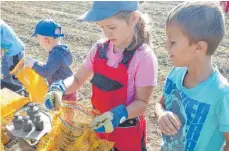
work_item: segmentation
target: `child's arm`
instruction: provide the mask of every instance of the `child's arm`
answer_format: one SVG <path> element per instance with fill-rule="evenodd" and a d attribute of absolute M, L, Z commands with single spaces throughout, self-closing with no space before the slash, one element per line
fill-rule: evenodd
<path fill-rule="evenodd" d="M 224 133 L 224 135 L 226 140 L 226 144 L 224 148 L 224 151 L 229 151 L 229 132 L 228 132 Z"/>
<path fill-rule="evenodd" d="M 164 97 L 162 96 L 160 100 L 155 106 L 155 112 L 156 118 L 158 118 L 160 114 L 166 111 L 165 108 L 164 101 Z"/>
<path fill-rule="evenodd" d="M 68 94 L 74 92 L 82 86 L 89 77 L 93 75 L 93 68 L 94 58 L 97 51 L 97 42 L 91 49 L 88 53 L 88 54 L 85 59 L 82 66 L 80 68 L 76 73 L 75 75 L 68 78 L 64 80 L 64 84 L 66 88 L 66 93 Z"/>
<path fill-rule="evenodd" d="M 129 105 L 127 106 L 128 116 L 129 119 L 137 117 L 145 112 L 147 108 L 149 103 L 150 97 L 153 91 L 153 86 L 137 86 L 136 88 L 136 92 L 135 101 L 134 101 Z"/>
<path fill-rule="evenodd" d="M 62 56 L 57 53 L 59 52 L 56 52 L 50 55 L 48 60 L 47 62 L 43 64 L 39 64 L 38 62 L 34 63 L 34 65 L 32 67 L 35 71 L 37 73 L 43 77 L 44 78 L 46 78 L 52 76 L 60 67 L 62 63 L 63 58 L 60 57 Z"/>
<path fill-rule="evenodd" d="M 179 118 L 173 113 L 169 111 L 166 111 L 165 108 L 164 100 L 164 96 L 162 96 L 160 100 L 155 106 L 155 113 L 159 126 L 159 127 L 162 132 L 163 133 L 167 135 L 172 135 L 176 134 L 179 129 L 181 125 L 180 124 Z"/>
<path fill-rule="evenodd" d="M 93 71 L 87 68 L 83 65 L 81 67 L 74 76 L 72 76 L 64 80 L 64 84 L 66 88 L 66 94 L 72 93 L 74 92 L 82 86 L 89 77 L 91 77 L 93 73 Z"/>
<path fill-rule="evenodd" d="M 123 122 L 127 119 L 138 117 L 138 116 L 143 114 L 147 108 L 151 94 L 153 90 L 153 86 L 139 86 L 137 87 L 136 88 L 136 95 L 135 100 L 126 107 L 125 106 L 124 104 L 119 105 L 106 112 L 101 115 L 96 117 L 92 122 L 90 122 L 89 126 L 96 132 L 108 133 L 112 132 L 115 128 L 117 128 L 119 124 Z"/>

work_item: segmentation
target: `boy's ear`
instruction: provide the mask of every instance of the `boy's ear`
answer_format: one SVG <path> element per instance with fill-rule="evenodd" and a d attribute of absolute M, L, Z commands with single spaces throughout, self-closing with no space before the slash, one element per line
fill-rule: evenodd
<path fill-rule="evenodd" d="M 44 41 L 47 45 L 48 44 L 50 43 L 49 39 L 46 37 L 45 36 Z"/>
<path fill-rule="evenodd" d="M 199 41 L 197 44 L 196 49 L 199 53 L 202 53 L 207 54 L 208 46 L 207 42 L 203 41 Z"/>

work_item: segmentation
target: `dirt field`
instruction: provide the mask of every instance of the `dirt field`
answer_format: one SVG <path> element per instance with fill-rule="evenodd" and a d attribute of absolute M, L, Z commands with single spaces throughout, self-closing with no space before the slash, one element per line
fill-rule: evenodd
<path fill-rule="evenodd" d="M 76 21 L 79 16 L 89 8 L 90 3 L 86 2 L 1 2 L 1 18 L 5 20 L 8 24 L 12 26 L 15 31 L 26 45 L 26 54 L 43 61 L 47 58 L 47 53 L 39 47 L 38 43 L 35 39 L 30 37 L 37 22 L 41 19 L 48 18 L 52 18 L 62 25 L 65 34 L 64 43 L 68 44 L 75 56 L 75 61 L 72 68 L 76 72 L 90 48 L 102 35 L 101 31 L 95 24 L 83 23 L 79 23 Z M 158 151 L 160 144 L 160 132 L 156 123 L 153 112 L 154 105 L 158 100 L 161 94 L 162 85 L 164 80 L 171 68 L 171 64 L 168 60 L 167 53 L 164 49 L 165 39 L 165 19 L 168 12 L 172 7 L 176 6 L 179 2 L 144 2 L 141 7 L 142 12 L 148 15 L 151 20 L 150 23 L 150 28 L 152 36 L 152 42 L 154 46 L 154 50 L 158 58 L 159 66 L 158 87 L 154 89 L 154 94 L 152 95 L 150 104 L 146 113 L 148 125 L 147 131 L 148 139 L 148 147 L 150 151 Z M 226 25 L 227 33 L 217 52 L 214 56 L 214 64 L 216 64 L 223 75 L 229 79 L 229 32 L 229 15 L 226 16 Z M 90 98 L 91 92 L 91 86 L 88 82 L 80 91 L 86 98 Z"/>

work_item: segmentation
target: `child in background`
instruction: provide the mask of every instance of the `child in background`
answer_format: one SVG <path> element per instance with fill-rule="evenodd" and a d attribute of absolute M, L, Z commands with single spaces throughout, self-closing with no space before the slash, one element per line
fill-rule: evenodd
<path fill-rule="evenodd" d="M 37 73 L 42 76 L 42 77 L 47 79 L 49 85 L 50 85 L 54 82 L 59 80 L 63 80 L 73 75 L 73 73 L 70 68 L 71 63 L 72 65 L 73 56 L 68 47 L 68 46 L 61 44 L 61 37 L 64 37 L 61 26 L 51 19 L 44 19 L 46 20 L 41 20 L 36 26 L 34 34 L 31 36 L 34 36 L 39 40 L 40 46 L 46 50 L 49 54 L 47 62 L 43 64 L 38 63 L 35 59 L 29 58 L 25 58 L 24 63 L 25 61 L 25 66 L 31 68 Z M 76 101 L 77 99 L 77 94 L 76 92 L 72 92 L 72 93 L 65 95 L 63 99 L 65 100 L 72 101 Z"/>
<path fill-rule="evenodd" d="M 7 82 L 11 83 L 18 84 L 18 80 L 13 76 L 9 73 L 17 64 L 23 57 L 24 55 L 24 46 L 23 42 L 19 39 L 11 27 L 1 19 L 0 20 L 1 41 L 1 75 L 4 81 Z"/>
<path fill-rule="evenodd" d="M 155 113 L 162 133 L 163 142 L 161 148 L 162 151 L 221 151 L 225 142 L 226 142 L 225 151 L 229 151 L 229 85 L 227 81 L 212 64 L 212 57 L 223 38 L 225 33 L 225 24 L 224 15 L 220 5 L 214 2 L 185 2 L 173 9 L 169 14 L 166 21 L 166 30 L 167 40 L 166 45 L 168 53 L 174 67 L 166 79 L 163 91 L 163 95 L 159 103 L 156 104 L 155 109 Z"/>

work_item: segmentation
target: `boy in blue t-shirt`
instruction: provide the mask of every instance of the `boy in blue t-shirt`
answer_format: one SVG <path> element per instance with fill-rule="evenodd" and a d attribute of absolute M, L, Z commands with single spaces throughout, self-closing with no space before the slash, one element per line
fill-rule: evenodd
<path fill-rule="evenodd" d="M 185 2 L 173 9 L 169 14 L 166 21 L 166 30 L 167 40 L 166 45 L 168 53 L 174 67 L 166 79 L 163 91 L 163 95 L 159 103 L 156 104 L 155 109 L 155 113 L 158 121 L 159 127 L 162 132 L 163 143 L 161 147 L 162 151 L 217 151 L 222 150 L 224 143 L 227 142 L 224 150 L 229 151 L 229 85 L 227 81 L 212 64 L 212 57 L 223 37 L 225 33 L 225 22 L 223 13 L 219 5 L 213 2 Z"/>
<path fill-rule="evenodd" d="M 0 26 L 1 38 L 0 36 L 1 42 L 1 74 L 2 74 L 1 76 L 5 82 L 16 83 L 18 83 L 18 81 L 9 73 L 17 64 L 23 57 L 24 55 L 24 46 L 23 42 L 19 39 L 13 30 L 6 22 L 1 19 L 0 20 Z"/>

